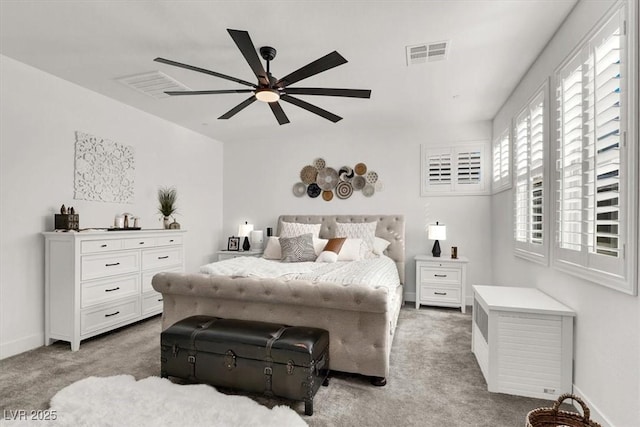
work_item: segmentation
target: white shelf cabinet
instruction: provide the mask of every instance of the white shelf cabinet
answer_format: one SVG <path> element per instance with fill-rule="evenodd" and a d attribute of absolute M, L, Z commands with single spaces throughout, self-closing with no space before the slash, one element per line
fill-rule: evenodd
<path fill-rule="evenodd" d="M 414 257 L 416 264 L 416 309 L 420 309 L 420 305 L 427 305 L 449 307 L 459 307 L 464 314 L 466 310 L 466 270 L 468 259 L 464 257 L 460 257 L 456 259 L 435 257 L 428 255 L 418 255 Z"/>
<path fill-rule="evenodd" d="M 77 351 L 82 340 L 162 312 L 162 296 L 151 287 L 151 278 L 160 271 L 184 272 L 184 261 L 183 230 L 142 230 L 138 231 L 48 232 L 43 233 L 45 240 L 45 344 L 49 345 L 56 340 L 70 341 L 72 351 Z"/>
<path fill-rule="evenodd" d="M 473 286 L 474 296 L 472 331 L 472 349 L 487 383 L 489 391 L 552 400 L 557 399 L 562 393 L 572 393 L 573 323 L 574 311 L 537 289 L 529 288 L 494 286 Z"/>

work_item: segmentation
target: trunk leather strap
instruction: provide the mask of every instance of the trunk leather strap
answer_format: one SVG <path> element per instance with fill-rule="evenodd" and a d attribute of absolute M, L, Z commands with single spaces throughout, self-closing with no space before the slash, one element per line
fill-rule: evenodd
<path fill-rule="evenodd" d="M 265 395 L 272 395 L 272 369 L 273 359 L 271 356 L 271 350 L 273 345 L 281 336 L 288 327 L 283 325 L 268 341 L 265 348 L 266 352 L 266 358 L 265 356 L 266 366 L 264 370 L 266 383 L 265 386 Z"/>

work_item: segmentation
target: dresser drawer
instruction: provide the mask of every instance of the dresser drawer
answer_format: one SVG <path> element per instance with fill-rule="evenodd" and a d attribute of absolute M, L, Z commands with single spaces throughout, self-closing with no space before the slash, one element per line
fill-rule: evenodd
<path fill-rule="evenodd" d="M 140 255 L 139 251 L 126 251 L 118 253 L 81 256 L 81 278 L 83 281 L 116 275 L 137 272 L 140 268 Z"/>
<path fill-rule="evenodd" d="M 161 293 L 153 291 L 147 293 L 143 295 L 142 302 L 142 314 L 145 315 L 156 312 L 157 313 L 161 313 L 163 306 L 163 298 Z"/>
<path fill-rule="evenodd" d="M 83 254 L 104 252 L 108 251 L 119 250 L 123 248 L 123 243 L 121 239 L 104 239 L 100 240 L 89 240 L 80 242 L 81 253 Z"/>
<path fill-rule="evenodd" d="M 449 287 L 431 287 L 422 285 L 420 289 L 420 302 L 430 302 L 449 303 L 456 304 L 461 303 L 461 292 L 459 288 Z"/>
<path fill-rule="evenodd" d="M 181 245 L 183 242 L 183 237 L 180 235 L 176 235 L 174 236 L 162 236 L 157 238 L 156 241 L 156 245 L 158 246 L 173 245 Z"/>
<path fill-rule="evenodd" d="M 451 268 L 437 268 L 421 267 L 420 271 L 420 275 L 421 283 L 434 283 L 457 284 L 461 284 L 461 272 L 459 269 Z"/>
<path fill-rule="evenodd" d="M 182 265 L 182 247 L 174 247 L 168 246 L 168 247 L 149 250 L 144 250 L 142 253 L 142 267 L 144 270 L 176 265 Z"/>
<path fill-rule="evenodd" d="M 97 309 L 90 309 L 82 310 L 80 322 L 81 328 L 81 334 L 86 334 L 124 322 L 134 319 L 140 316 L 139 297 L 135 297 L 120 302 Z"/>
<path fill-rule="evenodd" d="M 81 308 L 86 308 L 95 305 L 130 296 L 134 296 L 140 294 L 140 274 L 135 274 L 129 276 L 86 282 L 82 282 L 81 297 Z"/>
<path fill-rule="evenodd" d="M 148 237 L 144 238 L 123 239 L 123 243 L 124 249 L 135 249 L 148 247 L 152 247 L 156 245 L 156 238 Z"/>
<path fill-rule="evenodd" d="M 142 275 L 142 292 L 155 291 L 152 286 L 152 282 L 153 276 L 161 272 L 182 272 L 183 270 L 182 265 L 177 267 L 172 267 L 164 269 L 158 269 L 150 271 L 145 271 Z"/>

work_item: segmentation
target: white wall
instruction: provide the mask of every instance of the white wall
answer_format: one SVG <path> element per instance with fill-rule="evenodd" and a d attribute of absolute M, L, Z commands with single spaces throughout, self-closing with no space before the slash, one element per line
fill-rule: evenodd
<path fill-rule="evenodd" d="M 178 191 L 178 221 L 186 231 L 186 267 L 191 270 L 212 259 L 220 238 L 219 233 L 222 226 L 222 170 L 223 148 L 221 143 L 62 80 L 4 56 L 0 56 L 0 156 L 1 172 L 0 195 L 1 210 L 0 223 L 0 359 L 42 345 L 44 341 L 44 246 L 41 232 L 53 230 L 53 215 L 63 204 L 74 207 L 80 213 L 80 227 L 106 227 L 112 225 L 115 214 L 127 211 L 141 216 L 143 228 L 159 228 L 156 193 L 159 186 L 175 186 Z M 135 203 L 121 204 L 74 200 L 74 146 L 76 129 L 135 148 Z"/>
<path fill-rule="evenodd" d="M 246 220 L 255 224 L 256 228 L 276 227 L 277 216 L 281 214 L 404 214 L 406 223 L 406 281 L 405 296 L 407 300 L 415 301 L 415 264 L 412 258 L 418 254 L 430 254 L 433 242 L 426 239 L 426 224 L 438 221 L 447 224 L 447 240 L 440 243 L 444 257 L 449 255 L 451 245 L 459 246 L 459 255 L 469 257 L 469 283 L 489 283 L 491 278 L 490 229 L 490 196 L 456 197 L 420 197 L 420 144 L 440 145 L 458 141 L 490 140 L 490 122 L 435 127 L 417 124 L 405 128 L 391 123 L 372 125 L 367 123 L 355 124 L 346 116 L 343 122 L 326 126 L 319 121 L 320 132 L 295 138 L 279 138 L 277 130 L 266 132 L 264 140 L 225 144 L 224 227 L 220 247 L 226 247 L 226 237 L 237 233 L 237 225 Z M 293 185 L 300 180 L 299 174 L 302 167 L 313 162 L 318 156 L 326 160 L 328 166 L 337 168 L 362 162 L 377 173 L 384 184 L 384 190 L 368 198 L 357 191 L 347 200 L 335 198 L 327 203 L 321 198 L 295 197 L 292 192 Z M 325 120 L 314 116 L 312 120 Z M 239 116 L 233 120 L 243 120 Z"/>
<path fill-rule="evenodd" d="M 513 192 L 509 190 L 494 196 L 492 201 L 493 255 L 494 283 L 500 285 L 518 285 L 536 287 L 556 298 L 576 311 L 574 346 L 574 392 L 585 399 L 592 410 L 593 418 L 605 425 L 627 427 L 640 426 L 640 299 L 560 272 L 551 267 L 545 267 L 513 257 Z M 538 86 L 552 74 L 554 70 L 612 5 L 614 1 L 581 1 L 530 70 L 496 117 L 493 126 L 494 135 L 501 132 Z"/>

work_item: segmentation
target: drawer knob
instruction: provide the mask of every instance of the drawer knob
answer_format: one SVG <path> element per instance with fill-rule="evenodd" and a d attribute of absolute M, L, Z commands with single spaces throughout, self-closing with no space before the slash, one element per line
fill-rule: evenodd
<path fill-rule="evenodd" d="M 161 302 L 163 301 L 163 298 L 160 298 L 156 301 Z"/>
<path fill-rule="evenodd" d="M 138 243 L 141 245 L 144 245 L 146 243 L 143 241 Z"/>
<path fill-rule="evenodd" d="M 108 263 L 104 265 L 107 267 L 112 266 L 116 266 L 121 264 L 118 262 L 115 263 Z"/>
<path fill-rule="evenodd" d="M 434 292 L 435 295 L 447 295 L 447 293 L 445 292 Z"/>
<path fill-rule="evenodd" d="M 120 287 L 114 287 L 116 288 L 106 289 L 105 288 L 105 292 L 109 292 L 116 291 L 120 289 Z"/>
<path fill-rule="evenodd" d="M 105 317 L 111 317 L 116 315 L 120 313 L 121 312 L 117 311 L 116 312 L 109 314 L 105 314 Z"/>
<path fill-rule="evenodd" d="M 447 277 L 447 275 L 445 274 L 434 274 L 435 277 Z"/>
<path fill-rule="evenodd" d="M 174 242 L 174 239 L 170 239 L 169 241 L 170 243 Z"/>
<path fill-rule="evenodd" d="M 169 258 L 169 256 L 159 256 L 158 259 L 165 259 Z"/>
<path fill-rule="evenodd" d="M 102 244 L 101 247 L 103 248 L 107 247 L 107 244 Z"/>

